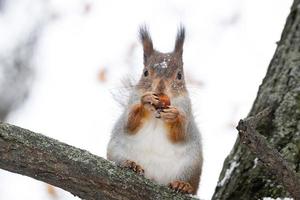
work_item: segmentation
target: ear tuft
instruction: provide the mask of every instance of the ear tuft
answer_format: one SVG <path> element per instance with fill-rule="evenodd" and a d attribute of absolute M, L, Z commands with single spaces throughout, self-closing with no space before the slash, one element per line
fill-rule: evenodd
<path fill-rule="evenodd" d="M 139 38 L 142 43 L 143 47 L 144 55 L 144 63 L 146 63 L 148 58 L 149 58 L 154 51 L 153 46 L 152 40 L 147 27 L 146 25 L 142 25 L 144 26 L 140 26 L 139 31 Z"/>
<path fill-rule="evenodd" d="M 183 46 L 185 38 L 185 27 L 183 25 L 179 25 L 181 26 L 178 28 L 176 39 L 175 45 L 174 52 L 179 54 L 182 55 L 183 51 Z"/>

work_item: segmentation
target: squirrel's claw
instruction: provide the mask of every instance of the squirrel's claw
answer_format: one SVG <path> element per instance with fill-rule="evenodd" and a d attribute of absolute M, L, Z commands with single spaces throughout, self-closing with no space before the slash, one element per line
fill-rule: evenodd
<path fill-rule="evenodd" d="M 123 163 L 122 167 L 127 168 L 132 170 L 140 175 L 144 175 L 144 169 L 139 165 L 134 162 L 134 161 L 127 160 Z"/>
<path fill-rule="evenodd" d="M 170 183 L 169 186 L 172 189 L 178 192 L 179 192 L 187 194 L 192 194 L 193 192 L 193 188 L 188 182 L 180 181 L 174 181 Z"/>

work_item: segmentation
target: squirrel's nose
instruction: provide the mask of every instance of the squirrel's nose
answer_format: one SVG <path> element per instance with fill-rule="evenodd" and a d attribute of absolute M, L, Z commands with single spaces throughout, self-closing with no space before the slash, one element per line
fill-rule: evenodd
<path fill-rule="evenodd" d="M 158 93 L 164 93 L 166 88 L 165 83 L 162 79 L 160 79 L 156 87 L 155 92 Z"/>

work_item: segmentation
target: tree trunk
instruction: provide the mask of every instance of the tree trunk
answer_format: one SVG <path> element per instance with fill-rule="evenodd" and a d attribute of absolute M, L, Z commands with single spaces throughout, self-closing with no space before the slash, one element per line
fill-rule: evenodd
<path fill-rule="evenodd" d="M 259 89 L 256 99 L 250 112 L 249 117 L 255 115 L 267 107 L 272 107 L 272 115 L 265 120 L 258 122 L 258 131 L 265 136 L 268 142 L 279 151 L 284 158 L 290 163 L 292 168 L 299 173 L 300 169 L 300 0 L 294 0 L 293 4 L 279 43 L 274 56 L 270 64 L 266 75 Z M 240 143 L 240 138 L 238 138 L 230 154 L 225 160 L 218 184 L 212 199 L 215 200 L 223 199 L 238 200 L 244 200 L 263 199 L 263 197 L 270 197 L 274 198 L 283 197 L 292 197 L 287 191 L 277 180 L 274 174 L 264 167 L 260 162 L 250 151 L 247 147 Z"/>

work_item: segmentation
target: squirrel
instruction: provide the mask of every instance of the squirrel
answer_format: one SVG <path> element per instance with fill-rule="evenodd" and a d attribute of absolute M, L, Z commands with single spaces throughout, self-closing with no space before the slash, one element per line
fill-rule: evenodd
<path fill-rule="evenodd" d="M 143 47 L 144 59 L 144 68 L 140 80 L 133 88 L 130 95 L 129 100 L 122 115 L 115 124 L 107 149 L 107 158 L 120 166 L 132 169 L 134 171 L 159 184 L 166 185 L 176 191 L 191 194 L 196 194 L 198 189 L 202 168 L 203 157 L 202 152 L 201 136 L 194 119 L 192 112 L 191 103 L 185 82 L 182 56 L 185 37 L 185 28 L 180 26 L 177 33 L 174 50 L 169 53 L 162 53 L 154 49 L 152 41 L 147 26 L 142 26 L 139 30 L 139 37 Z"/>

